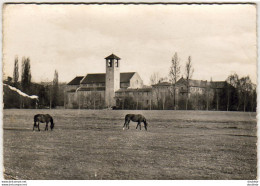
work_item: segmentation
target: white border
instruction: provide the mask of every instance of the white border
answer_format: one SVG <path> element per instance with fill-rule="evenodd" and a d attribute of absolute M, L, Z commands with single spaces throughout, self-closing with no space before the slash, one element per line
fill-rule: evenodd
<path fill-rule="evenodd" d="M 191 180 L 187 180 L 179 181 L 181 180 L 161 181 L 134 181 L 136 180 L 128 181 L 103 181 L 79 180 L 75 181 L 69 180 L 64 180 L 60 181 L 54 180 L 50 181 L 50 180 L 39 181 L 27 180 L 27 186 L 34 185 L 40 186 L 47 185 L 51 186 L 62 185 L 73 185 L 73 184 L 81 186 L 82 185 L 90 184 L 95 186 L 98 185 L 129 186 L 133 186 L 133 184 L 142 184 L 153 185 L 157 184 L 170 185 L 180 185 L 184 186 L 188 185 L 213 186 L 234 186 L 246 186 L 249 182 L 245 180 L 240 180 L 236 181 L 230 180 L 226 181 L 220 180 L 217 181 L 213 180 L 197 180 L 199 181 Z M 1 10 L 0 8 L 1 17 L 1 21 L 3 21 L 3 17 L 2 12 L 4 3 L 57 3 L 91 3 L 95 2 L 100 3 L 142 3 L 140 2 L 147 3 L 207 3 L 218 3 L 216 4 L 225 3 L 256 3 L 257 7 L 257 31 L 260 27 L 259 17 L 258 16 L 260 12 L 258 7 L 260 4 L 260 0 L 256 1 L 228 0 L 217 1 L 209 0 L 204 1 L 184 0 L 167 1 L 151 0 L 147 1 L 147 0 L 142 1 L 136 0 L 125 0 L 111 1 L 107 0 L 99 1 L 95 0 L 81 1 L 55 0 L 35 1 L 9 0 L 0 0 L 1 4 Z M 3 105 L 1 105 L 0 120 L 0 139 L 3 139 Z M 3 165 L 3 140 L 1 140 L 0 151 L 0 165 Z M 0 180 L 3 181 L 3 166 L 0 166 Z M 1 71 L 0 82 L 1 82 L 0 91 L 3 94 L 2 71 Z M 260 89 L 258 85 L 260 81 L 260 77 L 258 76 L 257 87 L 257 95 L 260 95 Z M 260 108 L 257 106 L 257 121 L 260 118 L 259 114 Z M 257 152 L 257 164 L 259 165 L 260 154 Z M 257 96 L 257 103 L 260 103 L 260 96 Z M 1 104 L 3 101 L 3 96 L 1 94 L 0 99 Z M 260 133 L 258 129 L 258 122 L 257 125 L 257 137 Z M 257 170 L 257 176 L 259 179 L 260 175 L 258 169 Z M 259 47 L 257 50 L 258 56 L 260 55 Z M 1 42 L 0 44 L 2 50 L 2 41 L 2 34 L 1 37 Z M 1 33 L 2 31 L 2 23 L 0 26 Z M 2 63 L 0 64 L 1 69 L 3 68 Z M 259 46 L 259 39 L 256 44 Z M 259 73 L 259 69 L 257 67 L 257 73 Z M 2 51 L 0 57 L 2 60 Z M 259 63 L 259 57 L 257 61 L 258 61 L 257 66 Z M 259 138 L 257 142 L 259 145 Z M 258 146 L 257 151 L 260 150 Z M 258 37 L 258 31 L 257 34 Z"/>

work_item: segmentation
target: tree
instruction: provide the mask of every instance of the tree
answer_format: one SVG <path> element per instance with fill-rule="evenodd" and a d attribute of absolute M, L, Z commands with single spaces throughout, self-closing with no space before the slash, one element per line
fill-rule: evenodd
<path fill-rule="evenodd" d="M 152 85 L 157 84 L 160 80 L 161 79 L 159 73 L 158 72 L 154 72 L 150 77 L 150 84 Z"/>
<path fill-rule="evenodd" d="M 237 88 L 238 88 L 239 84 L 239 78 L 237 74 L 235 73 L 230 75 L 229 75 L 227 79 L 226 80 L 228 84 L 227 87 L 227 111 L 229 111 L 232 103 L 231 104 L 231 99 L 232 87 Z"/>
<path fill-rule="evenodd" d="M 21 84 L 23 92 L 28 93 L 30 92 L 31 80 L 30 62 L 30 59 L 28 58 L 23 57 L 22 62 L 22 71 Z"/>
<path fill-rule="evenodd" d="M 40 87 L 39 87 L 37 95 L 39 96 L 39 107 L 45 108 L 43 107 L 46 106 L 48 103 L 48 98 L 47 94 L 48 95 L 46 91 L 46 89 L 44 85 L 40 85 Z"/>
<path fill-rule="evenodd" d="M 163 81 L 163 80 L 162 76 L 161 78 L 158 72 L 155 72 L 151 75 L 150 80 L 150 84 L 153 85 L 153 95 L 154 95 L 156 99 L 157 109 L 159 108 L 159 104 L 160 92 L 158 85 L 155 84 L 157 84 L 162 81 Z"/>
<path fill-rule="evenodd" d="M 160 94 L 160 87 L 158 85 L 154 85 L 156 86 L 153 86 L 152 90 L 153 92 L 154 98 L 155 96 L 156 101 L 155 105 L 157 106 L 155 106 L 158 110 L 159 108 Z"/>
<path fill-rule="evenodd" d="M 251 109 L 249 110 L 252 112 L 256 111 L 256 101 L 257 103 L 256 96 L 257 96 L 256 91 L 256 85 L 252 83 L 252 91 L 250 95 L 251 96 L 250 105 Z"/>
<path fill-rule="evenodd" d="M 172 63 L 170 69 L 169 75 L 171 84 L 172 84 L 173 90 L 173 97 L 174 99 L 173 98 L 174 109 L 176 110 L 176 83 L 178 79 L 180 76 L 180 58 L 179 60 L 178 55 L 179 54 L 175 53 L 172 59 Z"/>
<path fill-rule="evenodd" d="M 193 66 L 192 68 L 191 59 L 191 55 L 190 57 L 189 55 L 188 60 L 185 67 L 185 71 L 186 87 L 187 91 L 186 100 L 186 110 L 188 109 L 189 93 L 189 86 L 191 85 L 189 85 L 191 77 L 192 77 L 194 70 Z"/>
<path fill-rule="evenodd" d="M 247 77 L 243 77 L 240 79 L 241 93 L 241 94 L 243 98 L 243 109 L 244 113 L 246 111 L 246 107 L 249 100 L 249 96 L 252 91 L 252 83 L 250 78 L 248 77 L 250 76 L 245 76 Z"/>
<path fill-rule="evenodd" d="M 18 88 L 18 85 L 19 73 L 18 58 L 19 57 L 15 57 L 14 67 L 13 76 L 13 86 L 17 88 Z"/>
<path fill-rule="evenodd" d="M 59 103 L 59 88 L 58 77 L 58 73 L 56 69 L 54 73 L 53 85 L 52 98 L 52 103 L 51 105 L 54 109 Z"/>
<path fill-rule="evenodd" d="M 250 110 L 254 110 L 254 105 L 253 107 L 255 100 L 254 85 L 251 81 L 250 77 L 248 76 L 240 78 L 239 77 L 236 73 L 235 74 L 231 74 L 227 79 L 227 82 L 230 84 L 228 90 L 227 99 L 228 97 L 227 106 L 228 111 L 230 107 L 230 109 L 240 111 L 238 110 L 243 110 L 244 112 Z"/>
<path fill-rule="evenodd" d="M 22 91 L 28 94 L 30 94 L 31 82 L 31 78 L 30 63 L 30 59 L 28 58 L 23 57 L 22 60 L 22 68 L 21 83 L 21 87 Z M 23 107 L 23 108 L 28 106 L 29 102 L 28 103 L 28 99 L 23 99 L 25 98 L 21 97 L 21 101 L 20 105 L 22 105 L 19 107 Z"/>

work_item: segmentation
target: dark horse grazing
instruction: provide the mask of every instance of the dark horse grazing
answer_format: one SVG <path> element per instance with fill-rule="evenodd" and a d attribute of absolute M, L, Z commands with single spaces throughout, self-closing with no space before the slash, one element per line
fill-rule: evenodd
<path fill-rule="evenodd" d="M 145 129 L 147 130 L 147 128 L 148 122 L 147 122 L 145 117 L 143 115 L 139 114 L 127 114 L 125 117 L 125 122 L 123 127 L 123 131 L 125 127 L 129 129 L 129 125 L 130 121 L 137 122 L 138 122 L 137 126 L 136 127 L 137 130 L 139 124 L 140 128 L 141 131 L 141 122 L 145 123 L 144 124 Z"/>
<path fill-rule="evenodd" d="M 40 130 L 39 124 L 41 123 L 46 123 L 45 131 L 46 130 L 48 130 L 48 125 L 49 121 L 51 123 L 50 127 L 52 131 L 54 127 L 54 125 L 53 118 L 48 114 L 38 114 L 34 116 L 34 120 L 33 131 L 35 127 L 38 127 L 39 132 Z M 36 124 L 37 122 L 38 124 Z"/>

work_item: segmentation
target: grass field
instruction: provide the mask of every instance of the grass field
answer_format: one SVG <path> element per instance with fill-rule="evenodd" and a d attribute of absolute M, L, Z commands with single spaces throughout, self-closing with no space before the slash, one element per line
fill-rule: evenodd
<path fill-rule="evenodd" d="M 256 179 L 257 174 L 256 131 L 256 113 L 193 111 L 145 111 L 91 110 L 4 110 L 4 162 L 6 178 L 25 179 L 44 179 L 48 180 L 59 179 L 166 179 L 243 179 L 249 180 Z M 124 115 L 128 113 L 142 113 L 147 119 L 149 123 L 147 132 L 143 127 L 141 131 L 135 129 L 136 123 L 130 123 L 130 129 L 123 131 Z M 44 131 L 45 125 L 41 125 L 41 131 L 32 131 L 34 114 L 48 113 L 53 116 L 55 124 L 54 131 Z"/>

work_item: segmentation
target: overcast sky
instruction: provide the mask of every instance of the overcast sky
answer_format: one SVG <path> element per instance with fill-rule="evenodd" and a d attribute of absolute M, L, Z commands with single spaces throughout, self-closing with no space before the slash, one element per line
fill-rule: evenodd
<path fill-rule="evenodd" d="M 32 78 L 33 82 L 48 81 L 53 79 L 55 68 L 59 72 L 59 82 L 68 82 L 76 76 L 91 73 L 105 73 L 105 62 L 104 58 L 113 53 L 121 58 L 121 72 L 138 72 L 145 84 L 149 84 L 149 80 L 152 73 L 157 72 L 163 77 L 168 76 L 172 56 L 176 51 L 181 59 L 181 73 L 184 74 L 184 67 L 189 55 L 191 56 L 194 69 L 193 79 L 204 80 L 223 81 L 232 73 L 236 72 L 240 77 L 249 75 L 253 82 L 256 83 L 256 7 L 252 5 L 6 5 L 3 12 L 3 58 L 4 78 L 13 74 L 15 56 L 18 56 L 21 71 L 22 56 L 30 57 Z"/>

